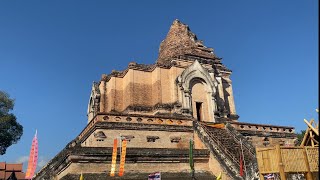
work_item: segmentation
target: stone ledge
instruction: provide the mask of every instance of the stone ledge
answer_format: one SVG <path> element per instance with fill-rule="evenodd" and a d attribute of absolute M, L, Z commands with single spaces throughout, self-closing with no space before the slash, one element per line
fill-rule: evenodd
<path fill-rule="evenodd" d="M 35 180 L 40 179 L 38 180 L 50 179 L 68 166 L 73 162 L 86 163 L 90 162 L 102 163 L 111 162 L 112 148 L 99 148 L 95 147 L 95 148 L 75 146 L 73 147 L 67 147 L 64 149 L 56 156 L 43 168 L 36 174 Z M 155 163 L 156 160 L 159 163 L 167 162 L 171 161 L 175 163 L 179 162 L 183 163 L 187 163 L 189 159 L 189 149 L 175 149 L 153 148 L 127 148 L 126 163 L 139 163 L 140 160 L 142 164 L 146 162 Z M 210 153 L 209 150 L 203 149 L 195 149 L 194 152 L 194 162 L 208 162 Z"/>
<path fill-rule="evenodd" d="M 86 129 L 86 131 L 78 136 L 78 142 L 83 142 L 97 129 L 108 129 L 127 130 L 139 130 L 158 131 L 177 132 L 193 132 L 193 127 L 191 126 L 179 126 L 167 125 L 147 124 L 140 124 L 136 123 L 136 124 L 127 123 L 107 122 L 98 122 L 91 126 L 89 127 L 91 128 Z"/>
<path fill-rule="evenodd" d="M 189 156 L 189 150 L 187 149 L 177 149 L 157 148 L 127 148 L 127 156 L 130 155 L 145 156 L 150 156 L 159 155 L 163 156 L 180 155 L 185 155 Z M 98 154 L 103 155 L 112 154 L 112 147 L 77 147 L 72 149 L 72 152 L 81 155 L 89 154 L 87 155 L 94 154 Z M 194 155 L 209 155 L 209 150 L 205 149 L 195 149 L 194 151 Z"/>
<path fill-rule="evenodd" d="M 233 126 L 236 130 L 241 131 L 245 130 L 255 132 L 266 132 L 270 133 L 272 132 L 277 133 L 281 133 L 294 134 L 294 127 L 286 126 L 282 126 L 263 124 L 259 124 L 240 122 L 230 122 L 231 126 Z"/>
<path fill-rule="evenodd" d="M 117 123 L 120 125 L 114 125 L 120 127 L 122 126 L 119 124 L 131 124 L 132 127 L 137 126 L 142 127 L 140 126 L 155 125 L 161 125 L 157 127 L 159 127 L 164 126 L 163 125 L 167 127 L 172 126 L 176 128 L 179 128 L 179 126 L 184 127 L 192 127 L 192 118 L 182 117 L 159 116 L 145 116 L 129 114 L 113 113 L 102 113 L 97 115 L 92 119 L 78 136 L 79 140 L 86 136 L 89 131 L 99 122 L 112 123 Z M 160 130 L 162 129 L 164 128 L 160 128 Z M 135 128 L 138 129 L 140 128 Z"/>
<path fill-rule="evenodd" d="M 123 177 L 111 177 L 110 178 L 109 173 L 102 173 L 92 174 L 94 173 L 87 174 L 83 174 L 85 180 L 105 180 L 107 176 L 107 179 L 113 180 L 117 179 L 122 180 L 130 179 L 135 180 L 147 179 L 149 174 L 147 173 L 139 173 L 125 172 Z M 191 173 L 189 172 L 175 172 L 177 173 L 171 172 L 162 172 L 161 174 L 161 178 L 167 180 L 192 180 Z M 196 170 L 195 174 L 195 178 L 199 180 L 212 180 L 217 178 L 209 172 L 205 171 L 201 171 L 197 172 Z M 63 180 L 77 180 L 80 178 L 80 174 L 68 174 L 62 178 L 60 179 Z"/>
<path fill-rule="evenodd" d="M 237 131 L 244 136 L 251 136 L 264 137 L 281 138 L 296 138 L 297 136 L 296 134 L 290 133 L 271 132 L 256 131 L 250 130 L 240 130 L 238 129 Z"/>

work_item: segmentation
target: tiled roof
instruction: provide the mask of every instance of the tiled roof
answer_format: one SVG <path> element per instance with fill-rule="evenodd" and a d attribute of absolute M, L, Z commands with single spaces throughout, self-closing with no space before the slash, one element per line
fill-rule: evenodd
<path fill-rule="evenodd" d="M 6 169 L 5 168 L 5 162 L 0 162 L 0 170 Z"/>
<path fill-rule="evenodd" d="M 8 164 L 4 162 L 0 162 L 0 180 L 7 180 L 13 172 L 15 172 L 16 178 L 19 180 L 25 180 L 25 174 L 26 173 L 22 172 L 23 166 L 23 164 Z"/>
<path fill-rule="evenodd" d="M 22 165 L 22 163 L 20 164 L 6 164 L 6 171 L 9 171 L 14 172 L 12 171 L 17 172 L 21 172 L 22 170 L 23 163 Z"/>

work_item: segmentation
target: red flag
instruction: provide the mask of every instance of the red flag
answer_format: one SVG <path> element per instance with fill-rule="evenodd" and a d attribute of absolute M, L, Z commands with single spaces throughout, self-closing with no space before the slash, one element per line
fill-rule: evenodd
<path fill-rule="evenodd" d="M 116 161 L 117 157 L 117 139 L 114 139 L 114 143 L 113 147 L 112 158 L 111 167 L 110 176 L 113 176 L 111 177 L 115 176 Z"/>
<path fill-rule="evenodd" d="M 243 174 L 243 160 L 241 154 L 240 155 L 240 175 L 242 178 Z"/>

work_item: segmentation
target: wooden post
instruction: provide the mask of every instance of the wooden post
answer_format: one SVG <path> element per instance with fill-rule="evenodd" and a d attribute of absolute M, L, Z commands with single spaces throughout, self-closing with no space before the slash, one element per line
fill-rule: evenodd
<path fill-rule="evenodd" d="M 311 142 L 311 146 L 314 147 L 315 147 L 315 144 L 314 144 L 312 131 L 309 132 Z"/>
<path fill-rule="evenodd" d="M 306 144 L 308 135 L 311 130 L 309 127 L 308 127 L 303 138 L 302 142 L 301 142 L 300 146 L 304 146 Z"/>
<path fill-rule="evenodd" d="M 318 130 L 313 127 L 305 118 L 304 121 L 306 124 L 307 124 L 309 128 L 313 130 L 315 134 L 319 136 L 319 134 Z"/>
<path fill-rule="evenodd" d="M 282 180 L 286 180 L 285 172 L 284 169 L 284 165 L 282 161 L 281 151 L 280 146 L 278 143 L 276 146 L 276 151 L 278 158 L 279 167 L 280 179 Z"/>
<path fill-rule="evenodd" d="M 260 160 L 260 156 L 259 158 L 260 154 L 261 154 L 262 157 L 262 153 L 263 152 L 259 153 L 258 148 L 256 148 L 256 156 L 258 164 L 259 172 L 259 174 L 260 180 L 264 180 L 264 177 L 262 173 L 263 160 L 263 156 Z"/>
<path fill-rule="evenodd" d="M 306 165 L 307 171 L 306 176 L 306 180 L 313 180 L 313 178 L 312 173 L 311 173 L 308 159 L 306 151 L 306 147 L 303 148 L 304 160 Z"/>

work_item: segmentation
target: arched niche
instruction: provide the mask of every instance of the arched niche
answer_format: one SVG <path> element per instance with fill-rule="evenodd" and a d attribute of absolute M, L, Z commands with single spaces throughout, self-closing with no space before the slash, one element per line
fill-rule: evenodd
<path fill-rule="evenodd" d="M 215 98 L 217 83 L 215 79 L 213 74 L 210 75 L 208 71 L 202 67 L 198 61 L 195 61 L 193 64 L 183 71 L 181 75 L 177 77 L 178 94 L 178 98 L 182 105 L 182 113 L 192 115 L 194 118 L 202 121 L 213 122 L 215 121 L 214 116 L 216 109 L 216 102 Z"/>

